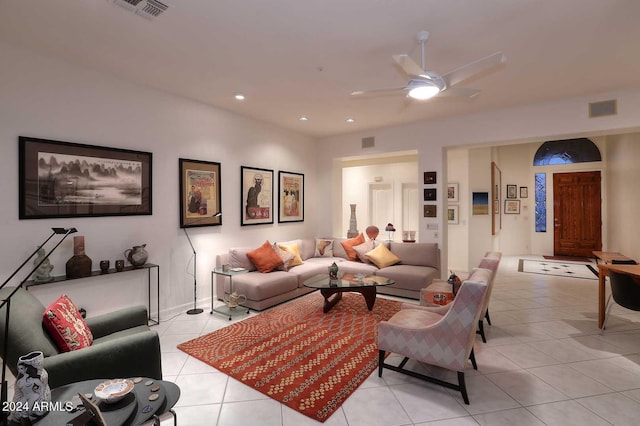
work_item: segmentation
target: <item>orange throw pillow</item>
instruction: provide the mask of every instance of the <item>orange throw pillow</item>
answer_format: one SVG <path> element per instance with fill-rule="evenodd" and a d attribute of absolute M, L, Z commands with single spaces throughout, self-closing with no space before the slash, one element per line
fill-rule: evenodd
<path fill-rule="evenodd" d="M 263 245 L 256 249 L 247 253 L 247 256 L 261 273 L 267 273 L 272 271 L 284 263 L 273 247 L 267 239 Z"/>
<path fill-rule="evenodd" d="M 361 232 L 357 237 L 341 242 L 342 245 L 349 259 L 350 260 L 354 261 L 358 260 L 358 256 L 356 251 L 353 247 L 357 246 L 364 243 L 365 239 Z"/>
<path fill-rule="evenodd" d="M 76 350 L 91 346 L 93 342 L 93 337 L 91 331 L 85 322 L 77 308 L 68 296 L 63 294 L 47 308 L 43 314 L 43 322 L 46 329 L 54 341 L 61 352 L 67 352 Z"/>

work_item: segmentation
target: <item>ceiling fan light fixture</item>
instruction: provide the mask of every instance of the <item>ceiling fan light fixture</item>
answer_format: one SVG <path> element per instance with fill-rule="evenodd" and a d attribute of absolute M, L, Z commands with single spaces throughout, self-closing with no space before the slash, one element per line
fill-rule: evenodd
<path fill-rule="evenodd" d="M 440 93 L 441 89 L 435 85 L 431 84 L 424 84 L 413 88 L 409 91 L 408 96 L 417 100 L 426 100 L 431 98 Z"/>

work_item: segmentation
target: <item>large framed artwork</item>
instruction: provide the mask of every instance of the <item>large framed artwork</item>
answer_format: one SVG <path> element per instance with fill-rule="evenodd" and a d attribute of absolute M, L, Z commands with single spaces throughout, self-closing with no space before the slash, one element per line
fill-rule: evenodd
<path fill-rule="evenodd" d="M 272 170 L 241 166 L 241 189 L 242 193 L 241 198 L 241 225 L 244 226 L 248 225 L 273 224 L 273 189 L 274 171 Z"/>
<path fill-rule="evenodd" d="M 180 212 L 180 228 L 222 225 L 221 210 L 221 163 L 179 158 Z"/>
<path fill-rule="evenodd" d="M 279 182 L 278 193 L 278 203 L 279 207 L 278 214 L 278 222 L 299 222 L 304 221 L 304 174 L 284 171 L 278 171 Z"/>
<path fill-rule="evenodd" d="M 137 215 L 152 215 L 152 153 L 19 136 L 19 219 L 29 219 Z"/>

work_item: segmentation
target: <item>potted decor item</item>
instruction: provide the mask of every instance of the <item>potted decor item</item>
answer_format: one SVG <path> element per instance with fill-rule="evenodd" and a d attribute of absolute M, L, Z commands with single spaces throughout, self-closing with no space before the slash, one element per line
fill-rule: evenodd
<path fill-rule="evenodd" d="M 130 249 L 125 250 L 124 255 L 131 264 L 135 267 L 140 267 L 144 265 L 147 261 L 148 257 L 148 253 L 145 248 L 147 244 L 141 244 L 143 245 L 134 246 Z"/>
<path fill-rule="evenodd" d="M 91 276 L 92 260 L 85 253 L 84 236 L 76 236 L 74 239 L 74 255 L 66 262 L 66 274 L 67 278 L 77 278 Z"/>
<path fill-rule="evenodd" d="M 15 410 L 11 412 L 10 419 L 20 424 L 31 424 L 31 422 L 48 413 L 48 409 L 51 401 L 51 392 L 48 383 L 48 374 L 43 367 L 43 363 L 44 359 L 43 352 L 35 351 L 19 357 L 17 365 L 18 374 L 15 382 L 14 389 L 13 406 Z"/>
<path fill-rule="evenodd" d="M 451 274 L 448 279 L 447 282 L 452 285 L 452 292 L 454 296 L 456 295 L 461 285 L 461 279 L 452 271 L 450 271 Z"/>
<path fill-rule="evenodd" d="M 338 277 L 338 267 L 336 263 L 334 261 L 331 266 L 328 267 L 328 270 L 330 279 L 337 279 Z"/>

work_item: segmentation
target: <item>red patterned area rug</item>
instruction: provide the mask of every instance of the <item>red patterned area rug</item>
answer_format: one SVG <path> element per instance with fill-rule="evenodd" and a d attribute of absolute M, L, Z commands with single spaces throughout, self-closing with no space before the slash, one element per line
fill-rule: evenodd
<path fill-rule="evenodd" d="M 313 419 L 324 422 L 378 366 L 377 326 L 380 321 L 388 319 L 400 309 L 401 302 L 377 297 L 373 310 L 368 312 L 364 298 L 357 293 L 343 293 L 343 299 L 327 314 L 322 313 L 323 299 L 319 292 L 313 292 L 290 302 L 206 335 L 178 345 L 179 349 L 278 401 Z"/>

